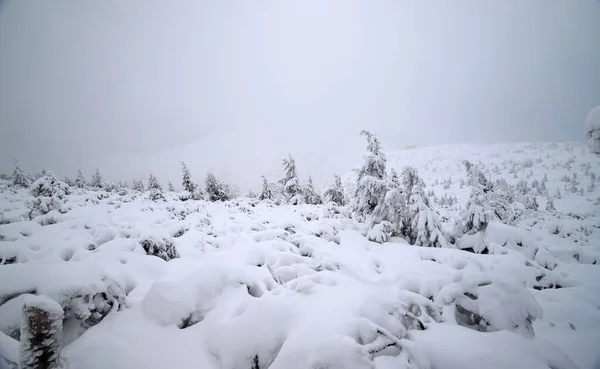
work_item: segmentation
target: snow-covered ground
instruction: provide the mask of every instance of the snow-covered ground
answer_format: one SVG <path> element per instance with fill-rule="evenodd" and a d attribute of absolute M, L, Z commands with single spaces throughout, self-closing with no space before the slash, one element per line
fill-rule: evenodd
<path fill-rule="evenodd" d="M 9 188 L 6 181 L 0 183 L 0 343 L 0 357 L 15 362 L 23 304 L 30 294 L 47 295 L 63 307 L 65 314 L 62 356 L 67 368 L 139 368 L 315 368 L 528 368 L 600 368 L 600 233 L 600 159 L 589 152 L 585 143 L 543 143 L 535 144 L 462 145 L 413 148 L 387 152 L 388 168 L 417 167 L 446 230 L 452 228 L 471 192 L 462 160 L 485 164 L 492 179 L 502 178 L 511 184 L 523 179 L 534 188 L 544 181 L 548 195 L 537 193 L 538 210 L 521 219 L 515 227 L 491 222 L 478 241 L 486 250 L 479 254 L 451 248 L 413 247 L 397 237 L 382 245 L 366 240 L 367 227 L 352 218 L 349 208 L 326 205 L 276 205 L 270 201 L 242 198 L 226 202 L 180 201 L 177 193 L 165 193 L 166 201 L 151 201 L 146 193 L 114 193 L 74 189 L 64 196 L 63 212 L 54 211 L 28 220 L 32 198 L 28 191 Z M 343 175 L 347 193 L 352 194 L 354 172 Z M 557 210 L 544 210 L 549 197 Z"/>

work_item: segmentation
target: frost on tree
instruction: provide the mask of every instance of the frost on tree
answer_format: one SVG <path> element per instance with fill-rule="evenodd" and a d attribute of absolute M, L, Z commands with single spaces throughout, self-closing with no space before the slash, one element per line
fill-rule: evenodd
<path fill-rule="evenodd" d="M 307 204 L 317 205 L 322 204 L 322 199 L 318 192 L 314 186 L 313 181 L 311 176 L 309 176 L 307 185 L 304 188 L 304 196 Z"/>
<path fill-rule="evenodd" d="M 376 136 L 364 130 L 360 133 L 365 136 L 367 140 L 367 151 L 363 159 L 363 165 L 358 169 L 357 184 L 353 204 L 353 208 L 357 215 L 363 217 L 372 214 L 375 209 L 383 200 L 387 190 L 386 159 L 385 155 L 382 151 L 380 143 Z"/>
<path fill-rule="evenodd" d="M 104 182 L 102 177 L 98 169 L 97 169 L 92 178 L 90 182 L 90 187 L 94 189 L 102 189 L 104 186 Z"/>
<path fill-rule="evenodd" d="M 600 155 L 600 105 L 591 110 L 588 114 L 586 118 L 584 132 L 586 138 L 591 152 Z"/>
<path fill-rule="evenodd" d="M 344 192 L 344 190 L 340 176 L 334 173 L 334 181 L 332 185 L 324 193 L 323 198 L 325 202 L 332 202 L 336 204 L 341 206 L 346 205 L 346 198 Z"/>
<path fill-rule="evenodd" d="M 30 210 L 30 218 L 40 215 L 46 214 L 53 210 L 59 211 L 61 213 L 65 213 L 69 210 L 66 204 L 66 197 L 70 192 L 70 187 L 65 183 L 55 178 L 52 172 L 47 172 L 47 174 L 34 182 L 30 187 L 29 193 L 35 198 L 27 203 Z"/>
<path fill-rule="evenodd" d="M 75 187 L 80 188 L 85 188 L 87 184 L 87 182 L 84 176 L 81 171 L 82 170 L 78 170 L 78 174 L 76 178 L 74 183 Z"/>
<path fill-rule="evenodd" d="M 19 369 L 57 369 L 61 367 L 60 356 L 60 351 L 62 342 L 63 319 L 64 315 L 63 310 L 58 303 L 46 296 L 32 296 L 27 297 L 24 304 L 22 314 L 19 354 Z"/>
<path fill-rule="evenodd" d="M 217 178 L 214 174 L 208 172 L 205 182 L 205 188 L 206 192 L 207 200 L 215 202 L 216 201 L 225 201 L 230 200 L 230 190 L 228 186 Z"/>
<path fill-rule="evenodd" d="M 289 158 L 282 161 L 284 168 L 284 178 L 281 179 L 280 182 L 282 186 L 282 193 L 285 199 L 288 204 L 295 205 L 302 204 L 306 202 L 304 197 L 302 191 L 297 174 L 295 161 L 291 155 L 289 155 Z"/>
<path fill-rule="evenodd" d="M 269 200 L 273 199 L 273 194 L 271 189 L 271 185 L 268 182 L 265 176 L 262 176 L 263 183 L 262 184 L 262 189 L 260 194 L 258 197 L 259 200 Z"/>
<path fill-rule="evenodd" d="M 23 172 L 18 163 L 17 161 L 15 164 L 15 168 L 10 178 L 12 186 L 16 187 L 20 187 L 24 188 L 29 187 L 30 183 L 30 180 L 27 175 Z"/>

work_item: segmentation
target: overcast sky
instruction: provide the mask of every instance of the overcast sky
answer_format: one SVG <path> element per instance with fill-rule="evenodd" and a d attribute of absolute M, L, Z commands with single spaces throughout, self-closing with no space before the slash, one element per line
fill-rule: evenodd
<path fill-rule="evenodd" d="M 347 145 L 364 146 L 356 134 L 365 127 L 377 133 L 389 145 L 477 142 L 583 140 L 583 122 L 588 111 L 600 103 L 600 2 L 593 0 L 456 0 L 448 1 L 426 0 L 291 0 L 157 1 L 153 0 L 43 1 L 13 1 L 0 2 L 0 171 L 11 171 L 15 157 L 30 171 L 48 167 L 64 175 L 81 167 L 90 174 L 97 166 L 113 177 L 127 173 L 145 176 L 149 170 L 171 176 L 179 170 L 151 167 L 161 165 L 177 166 L 177 160 L 194 161 L 190 166 L 204 171 L 226 162 L 244 159 L 245 168 L 263 160 L 279 165 L 282 152 L 291 151 L 299 156 L 321 152 L 328 157 L 347 152 Z M 238 170 L 230 162 L 227 170 Z"/>

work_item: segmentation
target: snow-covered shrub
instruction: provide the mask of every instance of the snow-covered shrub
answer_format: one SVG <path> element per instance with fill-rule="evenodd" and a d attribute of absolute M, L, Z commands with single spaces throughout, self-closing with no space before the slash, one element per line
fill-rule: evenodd
<path fill-rule="evenodd" d="M 148 255 L 156 256 L 166 261 L 179 257 L 177 250 L 173 242 L 167 239 L 161 238 L 152 237 L 148 237 L 140 241 L 140 244 Z"/>
<path fill-rule="evenodd" d="M 30 217 L 32 220 L 34 216 L 46 214 L 53 210 L 59 211 L 61 213 L 65 213 L 69 210 L 66 204 L 66 197 L 70 192 L 70 187 L 65 183 L 56 179 L 52 173 L 48 172 L 47 174 L 34 182 L 30 187 L 29 192 L 34 198 L 27 203 L 30 210 Z"/>
<path fill-rule="evenodd" d="M 502 330 L 513 331 L 529 338 L 534 338 L 532 322 L 537 319 L 542 317 L 542 310 L 533 295 L 522 286 L 509 284 L 497 281 L 493 282 L 482 278 L 470 278 L 444 286 L 434 300 L 445 304 L 453 304 L 455 308 L 455 319 L 459 325 L 483 332 L 492 332 Z"/>
<path fill-rule="evenodd" d="M 381 145 L 377 137 L 371 133 L 363 130 L 361 134 L 365 136 L 367 140 L 367 151 L 363 158 L 363 165 L 359 168 L 357 178 L 355 194 L 353 201 L 353 209 L 359 217 L 364 217 L 373 213 L 378 204 L 384 200 L 387 189 L 386 156 L 382 151 Z"/>
<path fill-rule="evenodd" d="M 591 152 L 600 155 L 600 106 L 598 106 L 592 109 L 591 109 L 586 118 L 584 132 L 585 136 L 588 141 L 589 148 Z"/>
<path fill-rule="evenodd" d="M 306 199 L 304 195 L 302 187 L 300 186 L 299 179 L 297 173 L 295 161 L 290 154 L 288 159 L 283 159 L 282 161 L 284 168 L 284 177 L 279 181 L 282 186 L 282 193 L 285 199 L 286 203 L 293 205 L 297 205 L 305 203 Z"/>

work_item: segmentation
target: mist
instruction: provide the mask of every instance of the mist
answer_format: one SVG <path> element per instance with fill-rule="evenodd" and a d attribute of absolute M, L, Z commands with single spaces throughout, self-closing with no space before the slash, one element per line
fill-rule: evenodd
<path fill-rule="evenodd" d="M 274 175 L 287 152 L 297 157 L 300 175 L 332 173 L 350 169 L 360 158 L 364 145 L 358 134 L 362 128 L 377 133 L 388 149 L 404 146 L 479 142 L 583 140 L 583 122 L 588 111 L 600 103 L 600 7 L 599 1 L 530 0 L 526 1 L 341 1 L 189 1 L 167 2 L 147 0 L 79 2 L 62 0 L 49 2 L 7 1 L 0 8 L 0 172 L 11 172 L 16 157 L 27 172 L 48 168 L 60 175 L 74 175 L 79 167 L 89 176 L 97 167 L 110 180 L 145 177 L 152 171 L 163 181 L 179 182 L 179 160 L 185 160 L 197 181 L 210 169 L 243 187 L 258 186 L 261 174 Z"/>

